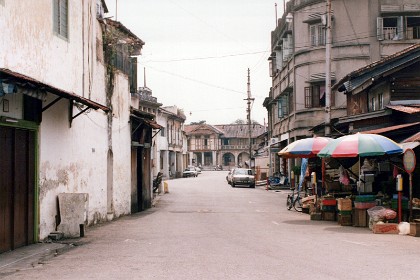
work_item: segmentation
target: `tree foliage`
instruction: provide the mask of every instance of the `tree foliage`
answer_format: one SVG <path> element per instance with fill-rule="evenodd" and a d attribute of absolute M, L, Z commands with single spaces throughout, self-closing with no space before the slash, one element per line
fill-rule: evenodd
<path fill-rule="evenodd" d="M 247 124 L 247 120 L 242 119 L 238 119 L 236 120 L 231 124 Z M 259 122 L 254 120 L 251 120 L 251 124 L 259 125 Z"/>
<path fill-rule="evenodd" d="M 190 125 L 197 125 L 204 124 L 207 122 L 204 120 L 202 120 L 198 122 L 191 122 Z"/>

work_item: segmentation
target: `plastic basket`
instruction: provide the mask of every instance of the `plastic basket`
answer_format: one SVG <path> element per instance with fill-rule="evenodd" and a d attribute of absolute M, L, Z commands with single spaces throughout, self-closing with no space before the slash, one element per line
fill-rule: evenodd
<path fill-rule="evenodd" d="M 374 195 L 360 195 L 355 197 L 355 202 L 371 202 L 375 200 L 376 198 L 376 196 Z"/>
<path fill-rule="evenodd" d="M 354 204 L 356 209 L 368 209 L 376 206 L 376 201 L 372 201 L 360 202 L 355 201 Z"/>

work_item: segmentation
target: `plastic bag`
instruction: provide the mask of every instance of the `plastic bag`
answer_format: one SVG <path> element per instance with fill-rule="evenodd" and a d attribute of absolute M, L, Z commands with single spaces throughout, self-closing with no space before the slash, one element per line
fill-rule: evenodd
<path fill-rule="evenodd" d="M 349 185 L 350 181 L 347 171 L 348 170 L 345 170 L 343 166 L 340 166 L 339 169 L 339 182 L 343 183 L 342 184 L 346 186 Z"/>
<path fill-rule="evenodd" d="M 394 210 L 386 208 L 382 206 L 376 206 L 367 210 L 369 217 L 375 222 L 380 221 L 384 219 L 388 220 L 392 220 L 396 218 L 397 214 Z"/>
<path fill-rule="evenodd" d="M 400 236 L 401 235 L 408 235 L 410 232 L 410 224 L 407 222 L 400 222 L 398 226 Z"/>
<path fill-rule="evenodd" d="M 376 222 L 381 220 L 385 218 L 386 212 L 387 209 L 385 207 L 381 206 L 376 206 L 367 210 L 369 216 L 372 220 L 372 221 Z"/>

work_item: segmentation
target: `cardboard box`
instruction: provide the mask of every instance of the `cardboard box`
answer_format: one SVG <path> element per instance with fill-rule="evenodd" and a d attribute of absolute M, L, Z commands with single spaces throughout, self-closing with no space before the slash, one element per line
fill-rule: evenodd
<path fill-rule="evenodd" d="M 337 201 L 337 206 L 338 210 L 343 211 L 351 211 L 352 209 L 352 200 L 348 198 L 338 198 Z"/>
<path fill-rule="evenodd" d="M 396 223 L 377 223 L 375 224 L 374 224 L 372 229 L 373 233 L 378 234 L 397 234 L 399 233 L 398 224 Z"/>

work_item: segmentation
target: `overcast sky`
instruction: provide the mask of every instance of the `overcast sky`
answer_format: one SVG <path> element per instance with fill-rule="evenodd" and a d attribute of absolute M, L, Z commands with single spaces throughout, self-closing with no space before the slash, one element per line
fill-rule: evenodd
<path fill-rule="evenodd" d="M 122 23 L 146 43 L 139 59 L 139 86 L 144 86 L 143 67 L 146 67 L 146 85 L 152 90 L 153 94 L 164 107 L 174 105 L 184 110 L 187 117 L 186 124 L 203 120 L 210 124 L 229 124 L 238 119 L 246 119 L 247 77 L 247 68 L 251 70 L 251 95 L 255 99 L 252 109 L 251 118 L 262 124 L 267 120 L 267 111 L 262 105 L 264 98 L 268 95 L 271 83 L 267 58 L 270 54 L 270 32 L 275 29 L 275 1 L 262 0 L 106 0 L 109 11 L 108 15 Z M 278 17 L 282 15 L 283 1 L 278 2 Z"/>

